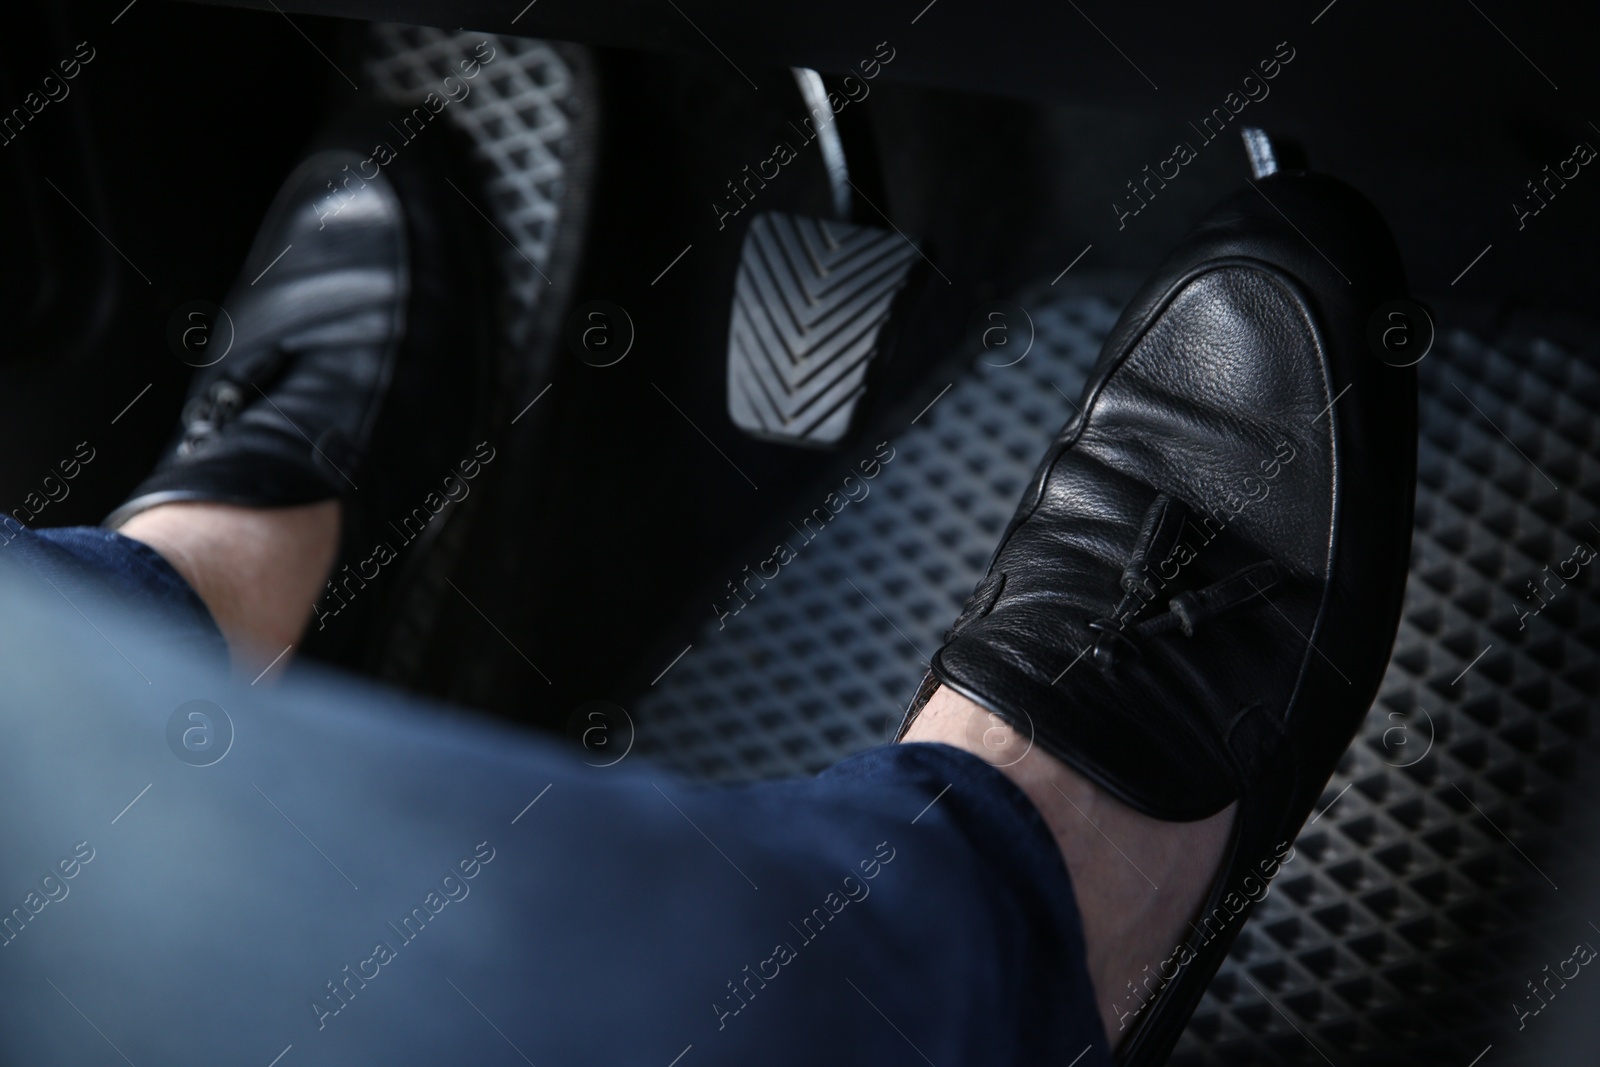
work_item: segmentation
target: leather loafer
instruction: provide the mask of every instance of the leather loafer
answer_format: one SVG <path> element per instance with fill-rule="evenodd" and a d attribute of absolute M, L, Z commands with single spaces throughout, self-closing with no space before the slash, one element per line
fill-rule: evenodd
<path fill-rule="evenodd" d="M 105 522 L 114 528 L 157 503 L 200 500 L 259 507 L 291 506 L 347 497 L 358 490 L 364 460 L 404 334 L 409 275 L 403 211 L 393 187 L 384 177 L 344 190 L 327 188 L 363 159 L 355 152 L 332 150 L 311 155 L 287 178 L 259 230 L 242 274 L 223 304 L 232 328 L 232 346 L 220 360 L 195 374 L 175 442 L 153 472 Z"/>
<path fill-rule="evenodd" d="M 482 224 L 444 180 L 467 154 L 445 123 L 425 131 L 380 167 L 371 153 L 348 148 L 393 135 L 383 109 L 359 109 L 339 120 L 281 186 L 223 307 L 233 328 L 231 348 L 215 364 L 196 371 L 174 440 L 153 472 L 104 523 L 114 529 L 150 506 L 198 500 L 270 509 L 336 499 L 344 504 L 340 556 L 306 640 L 309 651 L 351 665 L 370 664 L 402 616 L 429 613 L 400 607 L 420 572 L 446 565 L 436 547 L 494 450 L 487 440 L 492 427 L 494 284 L 477 237 Z M 473 186 L 458 169 L 457 188 Z"/>
<path fill-rule="evenodd" d="M 1397 250 L 1377 210 L 1351 188 L 1325 176 L 1276 174 L 1222 202 L 1198 225 L 1133 299 L 1109 337 L 1084 390 L 1077 415 L 1051 444 L 975 591 L 937 655 L 900 732 L 941 684 L 1008 720 L 1027 737 L 1136 810 L 1163 820 L 1192 822 L 1239 802 L 1232 841 L 1192 938 L 1167 963 L 1136 961 L 1130 980 L 1162 971 L 1147 1008 L 1137 1001 L 1118 1057 L 1125 1063 L 1157 1063 L 1168 1053 L 1256 897 L 1239 883 L 1275 872 L 1369 708 L 1388 662 L 1407 576 L 1415 474 L 1416 390 L 1414 371 L 1389 366 L 1367 349 L 1366 327 L 1373 310 L 1407 291 Z"/>

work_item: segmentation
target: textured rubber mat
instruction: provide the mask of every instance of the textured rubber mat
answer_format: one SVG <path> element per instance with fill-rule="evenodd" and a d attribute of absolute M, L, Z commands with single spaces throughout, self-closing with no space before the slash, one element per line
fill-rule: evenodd
<path fill-rule="evenodd" d="M 584 49 L 485 33 L 378 23 L 367 26 L 360 41 L 361 70 L 379 98 L 410 110 L 389 126 L 393 135 L 383 142 L 397 153 L 435 122 L 449 124 L 474 164 L 454 190 L 484 222 L 484 239 L 497 256 L 497 410 L 488 432 L 507 453 L 515 453 L 511 427 L 548 383 L 553 349 L 546 337 L 568 296 L 551 278 L 569 279 L 572 272 L 561 269 L 583 232 L 582 216 L 597 113 L 594 72 Z M 485 494 L 475 492 L 455 511 L 412 581 L 406 598 L 371 642 L 372 650 L 361 666 L 399 686 L 441 688 L 428 666 L 430 654 L 449 625 L 448 607 L 461 607 L 449 576 L 466 556 L 494 557 L 493 528 L 480 523 Z M 498 476 L 508 478 L 510 465 L 502 460 Z"/>
<path fill-rule="evenodd" d="M 1580 766 L 1594 754 L 1588 727 L 1600 683 L 1600 597 L 1577 546 L 1600 547 L 1600 375 L 1594 365 L 1546 341 L 1484 338 L 1446 330 L 1421 366 L 1419 483 L 1412 574 L 1394 655 L 1379 696 L 1270 894 L 1252 916 L 1174 1053 L 1173 1063 L 1468 1063 L 1499 1041 L 1484 1067 L 1534 1056 L 1511 1007 L 1543 964 L 1570 955 L 1571 943 L 1600 936 L 1562 909 L 1577 902 L 1550 879 L 1562 852 L 1580 847 L 1561 832 Z M 877 477 L 848 486 L 826 483 L 775 523 L 770 541 L 785 539 L 797 550 L 770 581 L 773 547 L 762 542 L 734 563 L 692 646 L 631 709 L 639 751 L 694 777 L 725 780 L 808 773 L 886 738 L 984 564 L 1044 446 L 1065 419 L 1118 309 L 1100 296 L 1058 296 L 1044 284 L 1017 298 L 1033 320 L 1033 345 L 1021 361 L 982 352 L 932 407 L 879 450 L 875 441 L 844 450 L 849 464 L 881 460 Z"/>
<path fill-rule="evenodd" d="M 576 80 L 566 57 L 549 43 L 485 33 L 459 32 L 395 24 L 375 24 L 369 27 L 363 69 L 381 97 L 391 101 L 421 104 L 431 94 L 439 111 L 470 138 L 485 175 L 483 203 L 463 191 L 505 239 L 500 264 L 508 309 L 503 328 L 512 347 L 521 349 L 532 329 L 533 312 L 549 282 L 545 276 L 559 219 L 565 170 L 563 159 L 572 124 L 571 113 L 583 103 L 575 97 Z M 411 131 L 397 129 L 395 145 L 402 148 Z"/>

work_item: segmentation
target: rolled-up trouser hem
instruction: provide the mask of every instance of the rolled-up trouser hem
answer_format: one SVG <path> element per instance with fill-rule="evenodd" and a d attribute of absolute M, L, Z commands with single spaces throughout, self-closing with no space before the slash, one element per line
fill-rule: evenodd
<path fill-rule="evenodd" d="M 0 522 L 0 560 L 7 557 L 46 582 L 72 603 L 104 596 L 125 603 L 134 611 L 153 614 L 181 641 L 203 655 L 228 653 L 226 643 L 205 603 L 166 559 L 147 544 L 100 527 L 65 527 L 34 530 L 9 517 Z"/>

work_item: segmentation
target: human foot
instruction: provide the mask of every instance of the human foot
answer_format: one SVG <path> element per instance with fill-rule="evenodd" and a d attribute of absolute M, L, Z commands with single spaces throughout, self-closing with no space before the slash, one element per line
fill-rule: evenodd
<path fill-rule="evenodd" d="M 1366 344 L 1367 323 L 1382 305 L 1405 294 L 1392 239 L 1372 206 L 1338 181 L 1302 174 L 1278 174 L 1227 200 L 1207 216 L 1134 299 L 1107 340 L 1075 417 L 1057 437 L 906 716 L 905 737 L 940 685 L 990 710 L 1103 792 L 1147 818 L 1189 825 L 1238 807 L 1220 873 L 1209 880 L 1188 941 L 1163 947 L 1119 1055 L 1125 1063 L 1156 1063 L 1167 1054 L 1251 907 L 1260 897 L 1368 708 L 1388 661 L 1407 573 L 1415 458 L 1415 375 L 1379 361 Z M 1128 979 L 1143 984 L 1145 961 L 1123 960 Z"/>
<path fill-rule="evenodd" d="M 220 356 L 195 373 L 177 439 L 155 469 L 105 523 L 115 529 L 149 507 L 181 501 L 204 501 L 259 508 L 289 507 L 352 497 L 365 474 L 363 462 L 395 365 L 404 327 L 409 278 L 403 212 L 388 181 L 374 181 L 352 191 L 342 211 L 317 211 L 330 183 L 361 158 L 352 152 L 324 152 L 310 157 L 288 178 L 263 223 L 247 262 L 225 305 L 226 317 L 213 325 L 211 345 L 227 345 Z"/>
<path fill-rule="evenodd" d="M 1068 869 L 1084 931 L 1087 968 L 1096 993 L 1096 1005 L 1113 1049 L 1129 1030 L 1128 1016 L 1151 995 L 1134 984 L 1171 954 L 1173 946 L 1184 939 L 1216 875 L 1234 822 L 1235 803 L 1206 819 L 1182 823 L 1152 819 L 1121 802 L 1029 740 L 997 715 L 946 688 L 938 689 L 905 733 L 903 742 L 943 743 L 971 752 L 1000 769 L 1030 798 L 1053 834 Z"/>
<path fill-rule="evenodd" d="M 196 373 L 173 447 L 105 525 L 151 544 L 183 573 L 212 610 L 241 665 L 254 663 L 262 640 L 272 657 L 299 640 L 309 616 L 316 616 L 306 644 L 323 655 L 357 665 L 368 649 L 392 647 L 391 627 L 416 635 L 433 613 L 417 602 L 437 595 L 444 581 L 417 581 L 425 570 L 437 579 L 449 566 L 440 536 L 495 451 L 488 443 L 493 316 L 469 210 L 443 183 L 456 147 L 443 129 L 439 138 L 375 172 L 361 153 L 335 147 L 314 152 L 284 182 L 212 332 L 220 357 Z M 324 141 L 359 144 L 384 118 L 377 110 L 348 116 Z"/>

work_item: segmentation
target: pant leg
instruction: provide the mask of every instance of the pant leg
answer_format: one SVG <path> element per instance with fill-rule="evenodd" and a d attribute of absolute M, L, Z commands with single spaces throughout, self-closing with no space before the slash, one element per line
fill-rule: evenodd
<path fill-rule="evenodd" d="M 108 595 L 137 607 L 140 611 L 159 618 L 178 640 L 205 654 L 226 655 L 226 644 L 206 605 L 171 565 L 150 546 L 101 527 L 28 528 L 9 516 L 0 520 L 0 559 L 8 559 L 52 587 L 72 604 L 86 595 Z"/>
<path fill-rule="evenodd" d="M 109 600 L 70 604 L 35 582 L 0 573 L 10 608 L 0 623 L 0 997 L 0 1063 L 132 1063 L 428 1064 L 979 1064 L 1110 1063 L 1083 961 L 1082 935 L 1066 871 L 1037 812 L 1002 774 L 957 749 L 921 744 L 871 751 L 812 779 L 715 789 L 687 787 L 635 759 L 597 770 L 551 744 L 331 675 L 309 675 L 273 688 L 242 685 L 216 663 L 183 654 Z"/>

